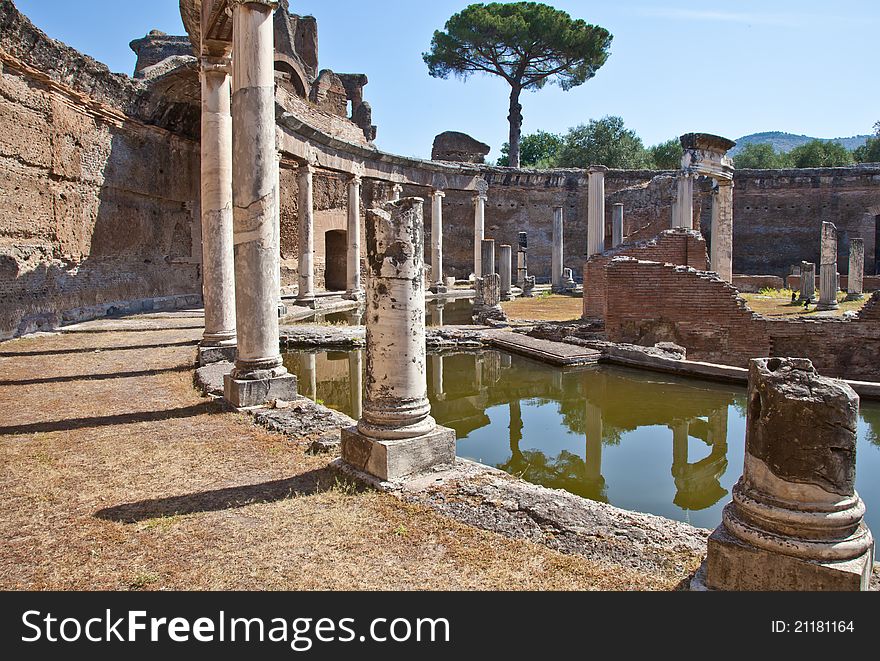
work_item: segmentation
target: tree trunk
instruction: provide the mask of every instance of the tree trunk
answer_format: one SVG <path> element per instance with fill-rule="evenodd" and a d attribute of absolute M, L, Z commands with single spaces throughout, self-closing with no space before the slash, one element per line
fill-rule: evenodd
<path fill-rule="evenodd" d="M 509 136 L 509 165 L 516 168 L 520 167 L 520 142 L 523 117 L 521 112 L 522 108 L 519 99 L 522 89 L 519 85 L 514 85 L 511 90 L 510 99 L 509 115 L 508 118 L 510 127 Z"/>

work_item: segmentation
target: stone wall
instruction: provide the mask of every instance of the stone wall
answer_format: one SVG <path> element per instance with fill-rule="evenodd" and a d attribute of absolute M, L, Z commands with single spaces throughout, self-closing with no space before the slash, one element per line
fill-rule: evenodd
<path fill-rule="evenodd" d="M 606 268 L 607 296 L 605 326 L 609 340 L 651 346 L 658 342 L 670 341 L 687 347 L 689 359 L 746 367 L 750 358 L 772 356 L 807 357 L 824 375 L 861 380 L 880 380 L 880 366 L 875 357 L 880 342 L 880 294 L 875 294 L 857 318 L 850 320 L 831 318 L 788 321 L 766 319 L 750 311 L 735 289 L 711 273 L 686 267 L 621 258 L 611 262 Z"/>
<path fill-rule="evenodd" d="M 200 229 L 198 219 L 198 143 L 120 112 L 134 112 L 141 87 L 40 33 L 7 1 L 0 2 L 0 252 L 0 339 L 51 328 L 81 317 L 83 308 L 112 309 L 112 302 L 200 293 Z"/>

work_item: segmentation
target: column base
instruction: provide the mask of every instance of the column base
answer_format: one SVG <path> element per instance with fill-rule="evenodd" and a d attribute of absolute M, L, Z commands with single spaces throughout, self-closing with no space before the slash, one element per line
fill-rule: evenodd
<path fill-rule="evenodd" d="M 298 396 L 296 375 L 286 374 L 276 377 L 250 380 L 233 378 L 231 374 L 225 374 L 224 379 L 224 399 L 235 408 L 247 408 L 261 406 L 272 400 L 278 399 L 290 401 Z"/>
<path fill-rule="evenodd" d="M 219 362 L 234 362 L 237 351 L 237 344 L 229 344 L 231 345 L 213 346 L 198 346 L 198 364 L 200 367 Z"/>
<path fill-rule="evenodd" d="M 827 311 L 838 310 L 840 306 L 836 301 L 833 303 L 824 303 L 820 301 L 816 306 L 815 311 Z"/>
<path fill-rule="evenodd" d="M 415 474 L 428 472 L 436 466 L 454 464 L 456 451 L 456 436 L 454 430 L 438 425 L 433 431 L 427 434 L 409 439 L 389 440 L 374 439 L 361 434 L 356 426 L 341 429 L 341 454 L 343 461 L 357 469 L 385 481 L 398 480 Z"/>
<path fill-rule="evenodd" d="M 316 299 L 313 297 L 309 298 L 295 298 L 294 305 L 301 307 L 306 307 L 312 309 L 316 309 Z"/>
<path fill-rule="evenodd" d="M 869 587 L 873 566 L 873 545 L 864 553 L 855 559 L 843 561 L 817 561 L 801 559 L 762 549 L 748 544 L 731 535 L 722 524 L 713 532 L 708 541 L 708 554 L 705 563 L 705 588 L 712 590 L 753 591 L 866 591 Z"/>

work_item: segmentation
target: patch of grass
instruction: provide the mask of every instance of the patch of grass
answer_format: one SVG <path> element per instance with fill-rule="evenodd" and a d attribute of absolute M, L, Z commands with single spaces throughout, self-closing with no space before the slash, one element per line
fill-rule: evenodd
<path fill-rule="evenodd" d="M 128 583 L 127 589 L 131 591 L 140 591 L 159 581 L 159 576 L 150 572 L 139 572 L 129 584 Z"/>
<path fill-rule="evenodd" d="M 143 530 L 162 529 L 166 529 L 171 527 L 178 523 L 182 518 L 182 516 L 178 514 L 173 514 L 146 520 L 141 526 Z"/>
<path fill-rule="evenodd" d="M 581 296 L 572 296 L 556 294 L 546 292 L 531 298 L 517 298 L 501 304 L 510 319 L 521 319 L 547 321 L 568 321 L 580 319 L 583 312 L 583 300 Z"/>
<path fill-rule="evenodd" d="M 790 318 L 809 317 L 817 312 L 814 304 L 805 309 L 800 301 L 791 302 L 792 289 L 776 289 L 764 288 L 758 294 L 750 293 L 740 293 L 741 297 L 746 300 L 748 307 L 754 312 L 770 318 Z M 849 311 L 859 311 L 868 299 L 856 301 L 845 301 L 846 292 L 838 292 L 837 299 L 840 305 L 839 309 L 830 313 L 823 313 L 823 316 L 840 316 Z M 815 301 L 819 299 L 820 293 L 817 289 Z"/>

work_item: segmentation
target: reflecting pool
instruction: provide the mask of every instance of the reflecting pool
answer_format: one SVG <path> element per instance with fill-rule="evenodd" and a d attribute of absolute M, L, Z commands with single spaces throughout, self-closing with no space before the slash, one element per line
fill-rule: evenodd
<path fill-rule="evenodd" d="M 742 470 L 745 432 L 745 389 L 637 370 L 604 366 L 565 370 L 494 350 L 475 353 L 443 353 L 428 356 L 428 386 L 433 415 L 439 423 L 456 430 L 459 456 L 486 463 L 550 488 L 559 488 L 629 510 L 648 512 L 712 529 L 720 522 L 721 510 Z M 362 384 L 363 350 L 349 352 L 287 353 L 284 365 L 298 376 L 300 393 L 357 418 L 362 405 L 361 387 L 350 388 L 352 383 Z M 857 489 L 866 503 L 868 524 L 876 531 L 880 529 L 880 403 L 863 402 L 858 427 Z"/>
<path fill-rule="evenodd" d="M 426 324 L 430 327 L 436 327 L 444 325 L 468 325 L 473 323 L 472 317 L 473 303 L 473 298 L 456 298 L 458 299 L 429 300 L 426 304 Z M 325 323 L 336 325 L 363 325 L 363 308 L 344 311 L 323 313 L 319 311 L 314 314 L 290 323 L 297 324 Z"/>

